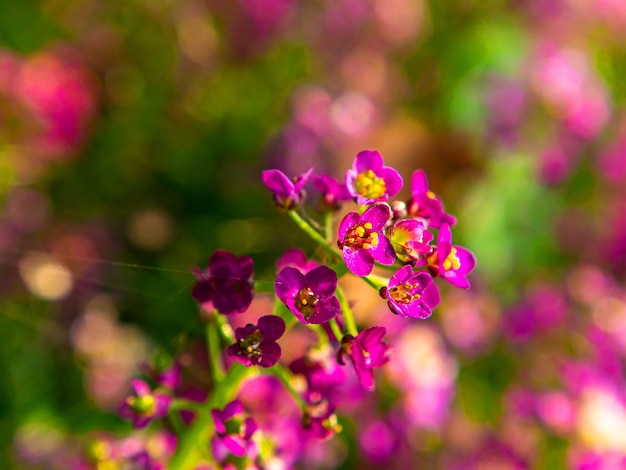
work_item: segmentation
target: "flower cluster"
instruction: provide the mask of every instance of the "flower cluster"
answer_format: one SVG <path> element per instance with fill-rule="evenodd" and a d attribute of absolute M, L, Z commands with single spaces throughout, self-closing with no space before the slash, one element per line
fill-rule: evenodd
<path fill-rule="evenodd" d="M 476 264 L 470 251 L 452 243 L 451 228 L 457 220 L 445 212 L 441 200 L 429 189 L 425 174 L 419 170 L 413 173 L 410 198 L 406 201 L 390 200 L 401 192 L 404 182 L 398 171 L 386 165 L 378 151 L 366 150 L 359 153 L 341 181 L 327 174 L 314 174 L 312 169 L 292 179 L 277 169 L 265 171 L 261 179 L 272 192 L 274 203 L 322 248 L 324 255 L 313 259 L 297 248 L 288 249 L 276 263 L 276 277 L 271 281 L 254 282 L 254 260 L 219 249 L 212 254 L 205 269 L 192 268 L 196 281 L 190 294 L 197 301 L 201 320 L 206 323 L 210 386 L 198 394 L 191 369 L 186 377 L 184 363 L 190 359 L 175 358 L 169 368 L 148 369 L 150 380 L 133 380 L 131 395 L 122 402 L 118 412 L 137 429 L 151 426 L 161 419 L 170 419 L 179 435 L 176 450 L 167 462 L 168 468 L 286 468 L 306 453 L 312 442 L 329 439 L 342 430 L 339 415 L 346 404 L 376 389 L 378 369 L 389 362 L 392 345 L 384 340 L 389 328 L 356 317 L 338 279 L 347 274 L 363 278 L 387 304 L 392 318 L 427 320 L 442 298 L 435 279 L 440 278 L 460 288 L 469 288 L 467 277 Z M 307 201 L 305 187 L 311 180 L 320 193 L 320 208 L 326 214 L 324 227 L 308 218 L 302 210 Z M 273 297 L 273 311 L 262 310 L 255 315 L 257 299 Z M 345 204 L 355 204 L 354 210 L 345 210 L 335 228 L 333 219 Z M 290 347 L 288 360 L 282 356 L 285 348 Z"/>

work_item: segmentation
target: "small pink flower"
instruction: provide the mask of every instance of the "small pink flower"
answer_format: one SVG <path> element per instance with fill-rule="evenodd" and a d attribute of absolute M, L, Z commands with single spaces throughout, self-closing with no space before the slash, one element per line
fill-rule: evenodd
<path fill-rule="evenodd" d="M 402 187 L 403 183 L 402 178 L 396 170 L 390 167 L 384 166 L 383 159 L 379 152 L 371 150 L 365 150 L 356 155 L 352 169 L 348 170 L 345 178 L 346 186 L 350 194 L 357 199 L 357 204 L 371 204 L 375 202 L 383 202 L 396 195 Z"/>

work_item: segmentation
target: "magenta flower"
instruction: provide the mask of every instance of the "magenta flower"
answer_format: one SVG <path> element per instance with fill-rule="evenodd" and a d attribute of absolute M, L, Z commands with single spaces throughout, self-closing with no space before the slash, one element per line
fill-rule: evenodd
<path fill-rule="evenodd" d="M 210 258 L 208 267 L 204 272 L 192 267 L 192 271 L 198 280 L 191 294 L 204 308 L 209 310 L 213 308 L 223 314 L 241 313 L 246 311 L 252 301 L 253 282 L 252 278 L 254 267 L 254 261 L 248 256 L 235 257 L 232 253 L 217 249 Z"/>
<path fill-rule="evenodd" d="M 430 254 L 433 249 L 429 244 L 433 237 L 422 220 L 412 219 L 400 220 L 390 227 L 388 233 L 390 241 L 398 258 L 404 262 L 416 262 L 422 254 Z"/>
<path fill-rule="evenodd" d="M 324 174 L 313 176 L 313 181 L 316 187 L 322 196 L 322 204 L 326 209 L 337 210 L 341 207 L 342 202 L 350 200 L 353 196 L 348 190 L 345 184 L 341 184 L 334 178 Z"/>
<path fill-rule="evenodd" d="M 402 176 L 393 168 L 384 166 L 383 158 L 379 152 L 371 150 L 364 150 L 357 154 L 351 169 L 347 171 L 345 178 L 346 186 L 350 194 L 357 199 L 357 204 L 371 204 L 375 202 L 387 201 L 391 197 L 395 196 L 400 190 L 403 184 Z"/>
<path fill-rule="evenodd" d="M 303 323 L 322 324 L 334 318 L 340 312 L 340 305 L 335 293 L 337 285 L 337 275 L 331 268 L 322 265 L 304 274 L 296 268 L 286 267 L 279 273 L 275 282 L 275 288 L 277 296 L 292 311 L 299 321 Z"/>
<path fill-rule="evenodd" d="M 301 250 L 296 248 L 290 248 L 275 262 L 276 272 L 279 272 L 286 267 L 290 266 L 299 270 L 304 274 L 320 265 L 316 260 L 311 260 L 307 258 L 305 253 Z"/>
<path fill-rule="evenodd" d="M 303 188 L 313 172 L 313 168 L 310 168 L 307 172 L 292 179 L 288 178 L 284 173 L 279 170 L 267 170 L 262 172 L 262 179 L 264 184 L 273 192 L 274 200 L 276 206 L 283 210 L 291 210 L 297 208 L 303 203 L 305 196 Z"/>
<path fill-rule="evenodd" d="M 373 368 L 384 365 L 388 360 L 387 352 L 389 347 L 381 341 L 386 332 L 386 328 L 381 326 L 373 326 L 362 331 L 355 337 L 349 334 L 342 339 L 342 344 L 337 354 L 337 359 L 340 364 L 345 365 L 345 355 L 349 358 L 353 365 L 358 379 L 361 384 L 366 390 L 374 390 L 374 385 Z"/>
<path fill-rule="evenodd" d="M 307 390 L 304 398 L 310 401 L 314 397 L 324 397 L 328 399 L 332 396 L 336 396 L 335 392 L 339 386 L 343 384 L 346 379 L 346 375 L 343 369 L 337 363 L 330 347 L 308 351 L 306 355 L 293 361 L 288 367 L 294 375 L 301 375 L 305 378 L 307 385 Z"/>
<path fill-rule="evenodd" d="M 251 417 L 246 417 L 242 403 L 238 399 L 228 403 L 223 410 L 213 409 L 211 411 L 215 426 L 215 434 L 211 442 L 211 445 L 214 457 L 218 460 L 223 460 L 231 453 L 238 457 L 242 457 L 246 456 L 253 457 L 256 452 L 256 446 L 252 438 L 258 427 L 255 421 Z"/>
<path fill-rule="evenodd" d="M 281 349 L 276 340 L 280 338 L 285 332 L 285 323 L 282 318 L 272 315 L 268 315 L 259 318 L 257 326 L 250 324 L 235 330 L 236 343 L 228 347 L 227 354 L 239 362 L 247 366 L 256 365 L 266 368 L 271 367 L 278 362 L 282 353 Z"/>
<path fill-rule="evenodd" d="M 460 288 L 469 288 L 470 284 L 466 277 L 474 268 L 476 263 L 473 254 L 468 250 L 462 247 L 451 244 L 451 233 L 449 224 L 443 224 L 440 230 L 437 239 L 437 245 L 433 253 L 427 257 L 428 268 L 433 276 L 440 276 L 447 281 Z"/>
<path fill-rule="evenodd" d="M 134 379 L 131 383 L 133 394 L 125 399 L 120 405 L 118 411 L 122 418 L 131 420 L 134 428 L 137 429 L 143 428 L 148 425 L 151 420 L 155 418 L 162 418 L 167 414 L 171 400 L 169 396 L 157 390 L 153 392 L 147 383 L 138 379 Z"/>
<path fill-rule="evenodd" d="M 370 274 L 376 262 L 386 265 L 391 265 L 395 262 L 396 256 L 393 248 L 389 240 L 383 233 L 384 228 L 391 216 L 391 208 L 386 204 L 377 204 L 367 209 L 361 216 L 356 212 L 348 213 L 341 222 L 338 234 L 338 245 L 342 252 L 344 261 L 351 272 L 358 276 L 366 276 Z"/>
<path fill-rule="evenodd" d="M 408 317 L 413 318 L 424 319 L 429 318 L 432 314 L 432 309 L 436 307 L 440 301 L 439 291 L 430 275 L 425 271 L 415 272 L 409 264 L 397 270 L 389 281 L 388 287 L 381 288 L 380 293 L 381 297 L 387 300 L 388 305 L 392 313 L 396 314 L 404 318 Z"/>
<path fill-rule="evenodd" d="M 408 206 L 408 211 L 411 216 L 423 218 L 428 221 L 428 225 L 438 229 L 443 224 L 455 225 L 456 221 L 454 217 L 444 212 L 443 206 L 441 201 L 436 194 L 429 190 L 427 178 L 425 172 L 421 170 L 417 170 L 413 173 L 412 180 L 412 197 Z"/>

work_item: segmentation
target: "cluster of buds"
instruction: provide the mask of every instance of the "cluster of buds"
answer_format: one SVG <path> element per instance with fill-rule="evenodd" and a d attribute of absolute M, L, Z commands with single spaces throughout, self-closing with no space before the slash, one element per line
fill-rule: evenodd
<path fill-rule="evenodd" d="M 355 317 L 338 281 L 341 276 L 351 274 L 363 278 L 386 302 L 391 313 L 403 318 L 427 319 L 440 301 L 440 293 L 434 278 L 440 278 L 460 288 L 469 288 L 467 276 L 475 266 L 474 256 L 466 249 L 451 243 L 451 228 L 457 220 L 445 212 L 441 200 L 429 189 L 424 171 L 418 170 L 412 175 L 410 200 L 391 201 L 402 190 L 403 180 L 398 171 L 385 165 L 379 152 L 367 150 L 358 154 L 342 182 L 328 175 L 314 175 L 313 169 L 292 179 L 278 170 L 267 170 L 262 173 L 263 182 L 272 192 L 276 206 L 286 213 L 324 249 L 325 256 L 310 260 L 300 249 L 290 248 L 276 263 L 277 276 L 272 283 L 254 281 L 254 262 L 248 255 L 238 256 L 220 249 L 213 253 L 206 268 L 191 270 L 197 279 L 192 292 L 206 318 L 209 358 L 213 380 L 203 404 L 189 402 L 176 395 L 175 387 L 151 386 L 140 380 L 133 381 L 133 393 L 121 406 L 120 413 L 138 429 L 164 417 L 176 419 L 177 448 L 167 468 L 263 468 L 287 456 L 286 445 L 272 420 L 257 420 L 240 395 L 245 382 L 261 376 L 273 376 L 292 398 L 299 413 L 299 444 L 302 450 L 307 439 L 326 440 L 342 429 L 338 418 L 345 393 L 340 390 L 351 377 L 368 392 L 376 388 L 375 370 L 389 360 L 390 345 L 383 341 L 387 331 L 383 325 L 367 325 Z M 282 361 L 281 338 L 299 323 L 317 333 L 318 343 L 288 364 Z M 248 310 L 257 291 L 274 294 L 275 308 L 252 323 L 236 327 L 231 319 Z M 322 209 L 327 213 L 326 226 L 321 228 L 300 211 L 306 201 L 305 185 L 311 180 L 320 192 Z M 356 202 L 358 210 L 344 214 L 335 232 L 331 217 L 348 201 Z M 388 276 L 373 274 L 375 269 L 390 271 Z M 289 461 L 297 460 L 297 451 L 290 450 Z M 181 420 L 176 411 L 188 413 L 188 419 Z"/>

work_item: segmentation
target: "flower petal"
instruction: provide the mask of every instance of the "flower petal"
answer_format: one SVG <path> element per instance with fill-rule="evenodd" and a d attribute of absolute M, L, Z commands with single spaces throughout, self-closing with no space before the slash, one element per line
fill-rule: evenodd
<path fill-rule="evenodd" d="M 372 246 L 369 251 L 374 260 L 384 265 L 388 266 L 393 265 L 396 260 L 396 254 L 390 241 L 384 236 L 380 236 L 378 240 L 378 244 L 376 246 Z"/>
<path fill-rule="evenodd" d="M 415 171 L 412 176 L 411 185 L 412 192 L 413 196 L 420 195 L 428 192 L 428 183 L 426 175 L 424 171 L 420 169 Z"/>
<path fill-rule="evenodd" d="M 290 298 L 293 298 L 304 286 L 304 276 L 298 269 L 291 267 L 285 267 L 278 275 L 275 282 L 275 288 L 276 294 L 281 301 L 286 304 Z"/>
<path fill-rule="evenodd" d="M 358 276 L 366 276 L 371 273 L 375 264 L 372 256 L 367 250 L 353 250 L 345 247 L 342 253 L 345 264 L 352 273 Z"/>
<path fill-rule="evenodd" d="M 284 173 L 279 170 L 274 169 L 272 170 L 267 170 L 262 172 L 262 181 L 272 192 L 280 196 L 286 197 L 293 194 L 295 190 L 294 184 Z"/>
<path fill-rule="evenodd" d="M 347 233 L 352 227 L 358 223 L 361 217 L 357 212 L 350 212 L 343 218 L 340 224 L 338 232 L 338 238 L 341 243 L 344 239 Z"/>
<path fill-rule="evenodd" d="M 322 265 L 308 272 L 305 276 L 304 284 L 312 290 L 316 294 L 323 298 L 334 295 L 337 285 L 337 275 L 334 270 L 324 265 Z"/>
<path fill-rule="evenodd" d="M 286 328 L 284 320 L 282 318 L 275 315 L 267 315 L 259 318 L 258 323 L 258 328 L 261 330 L 264 342 L 267 341 L 275 341 L 281 337 L 284 333 Z"/>
<path fill-rule="evenodd" d="M 399 172 L 393 168 L 389 167 L 385 167 L 377 172 L 380 177 L 382 177 L 385 182 L 386 186 L 386 197 L 394 197 L 402 188 L 403 184 L 403 180 Z"/>
<path fill-rule="evenodd" d="M 340 310 L 340 306 L 339 302 L 337 298 L 333 296 L 321 303 L 316 306 L 315 313 L 308 319 L 308 323 L 315 324 L 321 324 L 331 320 L 333 318 L 338 314 Z"/>
<path fill-rule="evenodd" d="M 354 161 L 353 168 L 358 173 L 362 173 L 370 169 L 375 171 L 383 167 L 383 158 L 378 151 L 370 150 L 363 150 L 357 154 Z"/>
<path fill-rule="evenodd" d="M 360 220 L 361 223 L 370 222 L 372 225 L 372 230 L 376 232 L 380 232 L 385 226 L 390 219 L 392 213 L 391 209 L 388 204 L 376 204 L 369 208 L 361 215 Z"/>

